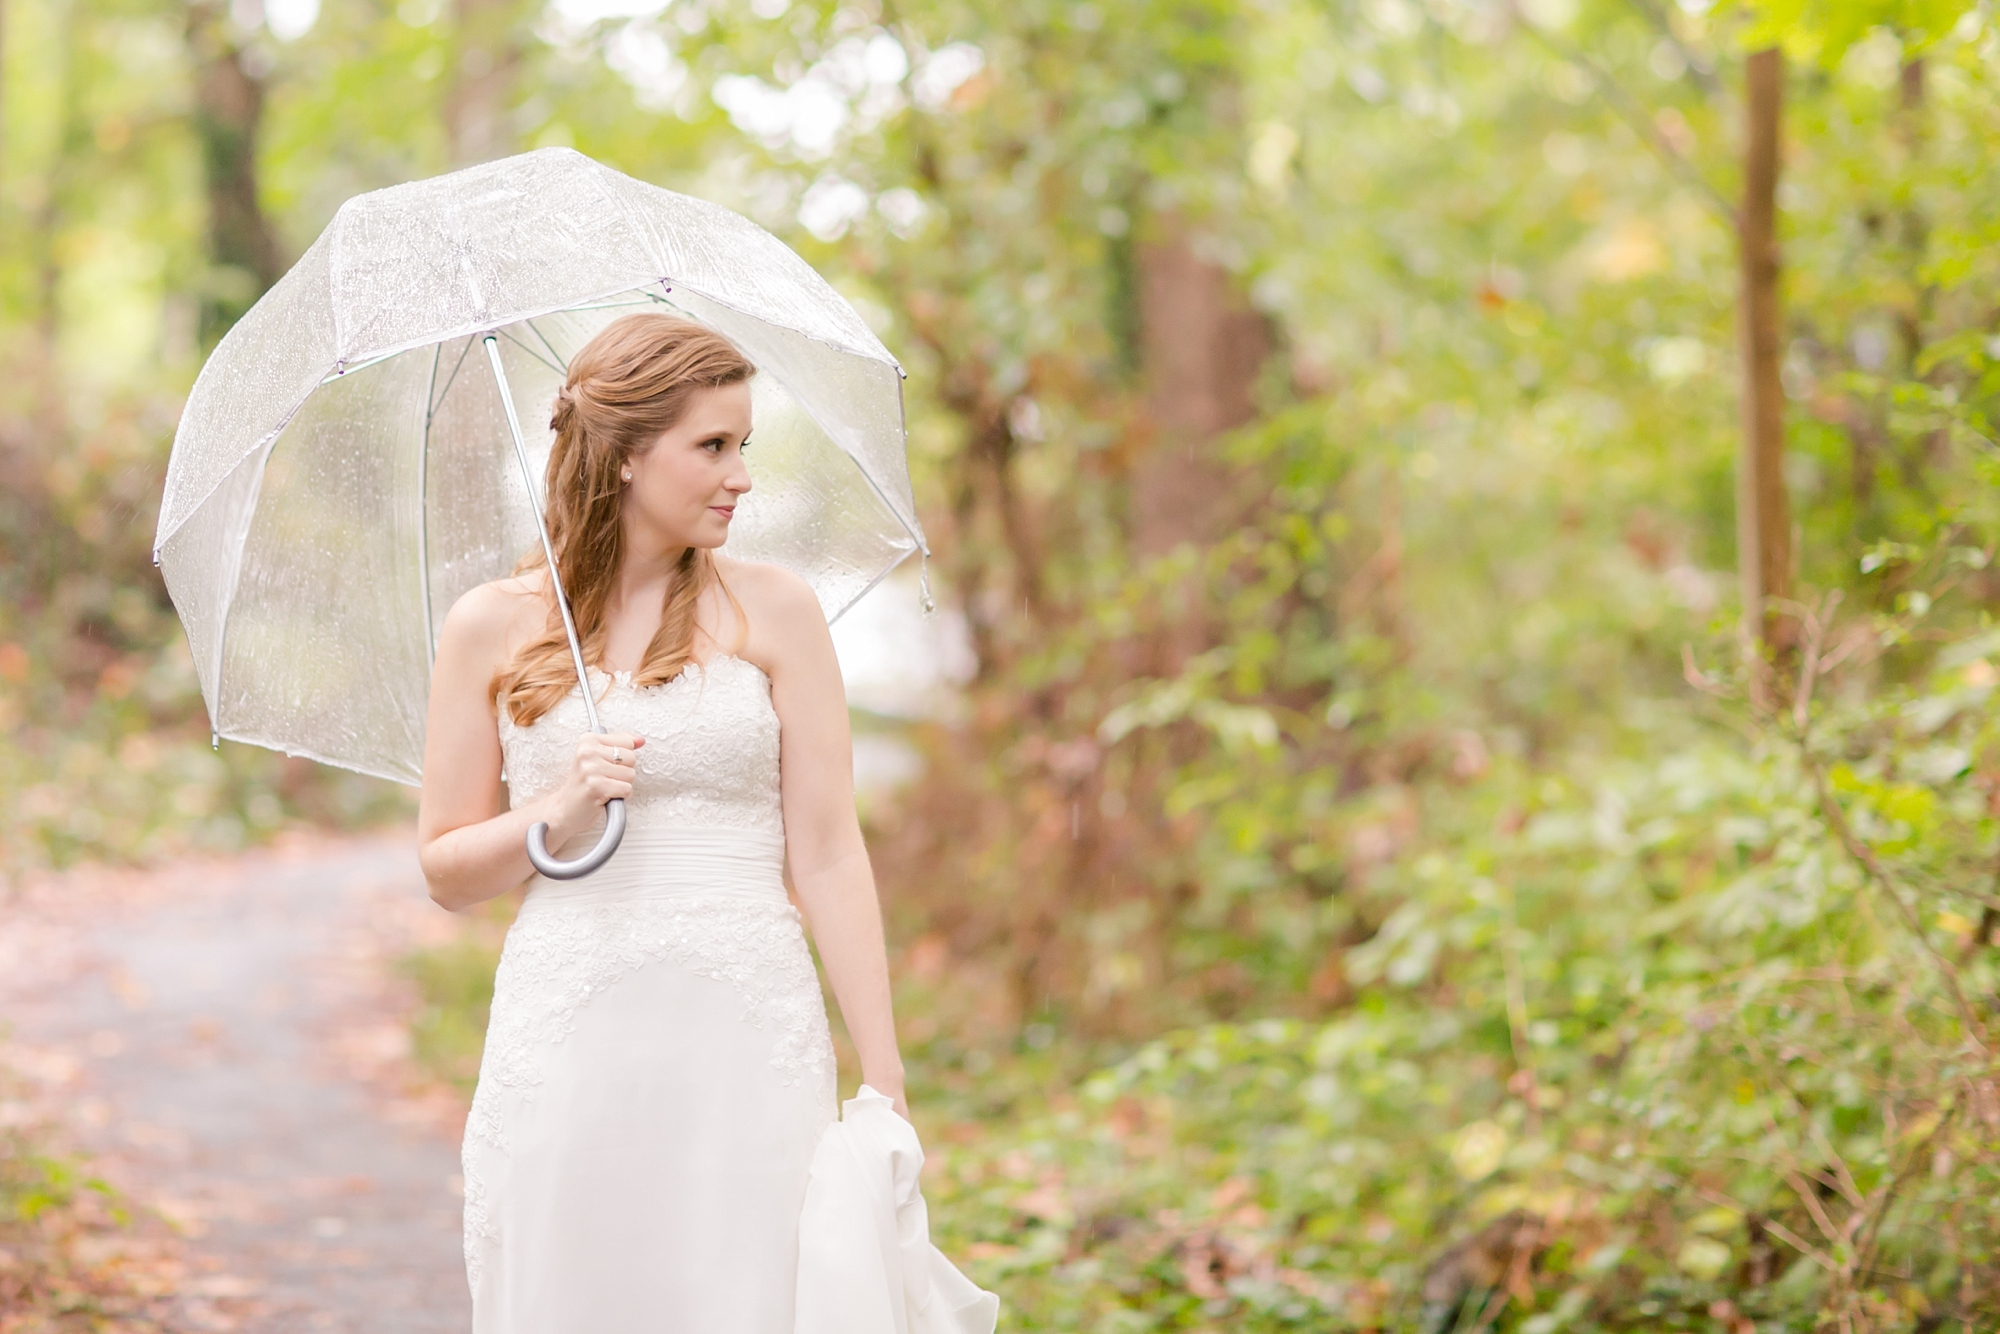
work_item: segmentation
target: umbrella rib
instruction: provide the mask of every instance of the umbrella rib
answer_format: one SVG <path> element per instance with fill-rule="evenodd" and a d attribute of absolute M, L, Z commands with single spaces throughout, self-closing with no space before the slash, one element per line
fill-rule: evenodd
<path fill-rule="evenodd" d="M 523 321 L 547 350 L 552 358 L 559 362 L 560 371 L 566 378 L 568 371 L 568 363 L 560 354 L 535 323 L 533 319 L 527 319 Z"/>
<path fill-rule="evenodd" d="M 668 294 L 672 290 L 669 286 L 662 294 L 647 293 L 649 300 L 654 304 L 663 306 L 672 311 L 678 312 L 683 317 L 701 322 L 697 316 L 679 303 L 673 301 Z"/>
<path fill-rule="evenodd" d="M 496 332 L 522 351 L 526 355 L 555 371 L 560 375 L 566 375 L 566 369 L 558 364 L 552 364 L 538 352 L 503 327 Z"/>
<path fill-rule="evenodd" d="M 419 585 L 425 625 L 425 646 L 428 660 L 435 669 L 435 631 L 428 544 L 428 453 L 433 413 L 428 407 L 435 389 L 443 344 L 434 344 L 432 365 L 426 393 L 427 409 L 418 452 L 417 540 Z"/>
<path fill-rule="evenodd" d="M 447 395 L 464 363 L 474 339 L 468 337 L 461 349 L 459 357 L 446 381 L 443 389 L 437 391 L 437 395 L 428 406 L 426 420 L 427 427 L 442 404 L 443 397 Z"/>
<path fill-rule="evenodd" d="M 829 627 L 835 623 L 863 598 L 881 584 L 898 568 L 920 549 L 912 546 L 901 551 L 892 561 L 870 580 L 868 584 L 844 603 L 828 620 Z"/>

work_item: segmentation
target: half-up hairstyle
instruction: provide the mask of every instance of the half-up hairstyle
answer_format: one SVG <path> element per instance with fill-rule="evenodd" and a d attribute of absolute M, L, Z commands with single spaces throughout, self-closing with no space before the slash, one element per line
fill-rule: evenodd
<path fill-rule="evenodd" d="M 679 421 L 696 391 L 747 382 L 756 368 L 730 341 L 699 323 L 662 314 L 642 313 L 620 317 L 597 334 L 574 356 L 551 415 L 555 438 L 547 464 L 545 520 L 587 663 L 600 665 L 607 628 L 605 612 L 623 557 L 621 468 Z M 576 688 L 575 670 L 552 589 L 544 634 L 518 651 L 491 681 L 491 698 L 519 726 L 529 726 Z M 660 625 L 633 679 L 640 686 L 674 679 L 693 656 L 697 611 L 702 595 L 720 580 L 711 551 L 690 547 L 682 556 L 663 606 Z M 516 575 L 546 566 L 539 544 L 517 566 Z M 723 591 L 742 620 L 742 608 L 724 584 Z"/>

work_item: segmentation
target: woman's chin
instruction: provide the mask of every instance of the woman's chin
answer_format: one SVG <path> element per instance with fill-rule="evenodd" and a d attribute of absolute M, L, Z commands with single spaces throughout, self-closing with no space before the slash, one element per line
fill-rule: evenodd
<path fill-rule="evenodd" d="M 731 520 L 710 511 L 704 511 L 700 516 L 678 522 L 662 522 L 655 525 L 640 520 L 634 528 L 628 528 L 628 540 L 633 541 L 635 550 L 657 549 L 665 553 L 689 547 L 712 550 L 724 546 L 730 535 Z"/>

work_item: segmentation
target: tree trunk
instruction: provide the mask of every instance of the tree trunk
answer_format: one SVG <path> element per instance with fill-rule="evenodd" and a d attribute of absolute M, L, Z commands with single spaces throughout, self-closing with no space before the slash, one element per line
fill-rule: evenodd
<path fill-rule="evenodd" d="M 514 152 L 517 146 L 509 103 L 522 53 L 516 31 L 519 6 L 516 0 L 455 0 L 454 11 L 456 54 L 445 104 L 446 130 L 452 165 L 462 166 L 491 160 Z"/>
<path fill-rule="evenodd" d="M 1904 63 L 1899 74 L 1899 99 L 1904 112 L 1914 112 L 1922 107 L 1925 93 L 1925 66 L 1923 57 L 1917 56 Z"/>
<path fill-rule="evenodd" d="M 1780 168 L 1780 142 L 1784 64 L 1777 48 L 1754 52 L 1747 58 L 1744 194 L 1738 217 L 1742 288 L 1739 313 L 1743 370 L 1742 403 L 1743 430 L 1738 472 L 1737 521 L 1739 570 L 1746 629 L 1770 648 L 1784 647 L 1789 621 L 1770 612 L 1770 601 L 1788 596 L 1791 567 L 1790 517 L 1783 476 L 1784 403 L 1781 376 L 1780 258 L 1776 234 L 1776 194 Z"/>
<path fill-rule="evenodd" d="M 1912 192 L 1901 216 L 1900 235 L 1895 239 L 1901 248 L 1912 299 L 1896 314 L 1903 352 L 1902 374 L 1915 379 L 1917 360 L 1922 349 L 1927 300 L 1922 268 L 1928 237 L 1928 223 Z M 1922 154 L 1924 147 L 1925 62 L 1921 55 L 1906 62 L 1900 71 L 1898 129 L 1912 169 Z"/>
<path fill-rule="evenodd" d="M 1180 218 L 1161 218 L 1161 237 L 1139 250 L 1140 361 L 1155 440 L 1130 479 L 1135 548 L 1143 555 L 1163 554 L 1185 540 L 1200 545 L 1213 540 L 1229 516 L 1229 498 L 1237 488 L 1235 471 L 1209 448 L 1215 437 L 1255 417 L 1252 389 L 1272 342 L 1267 320 L 1244 301 L 1225 267 L 1199 254 Z"/>
<path fill-rule="evenodd" d="M 256 150 L 264 102 L 264 84 L 245 65 L 243 51 L 226 30 L 227 8 L 213 3 L 195 3 L 188 8 L 186 40 L 194 65 L 195 97 L 194 126 L 201 149 L 208 210 L 207 246 L 212 270 L 202 299 L 201 332 L 204 346 L 211 346 L 283 272 L 275 237 L 259 201 Z"/>

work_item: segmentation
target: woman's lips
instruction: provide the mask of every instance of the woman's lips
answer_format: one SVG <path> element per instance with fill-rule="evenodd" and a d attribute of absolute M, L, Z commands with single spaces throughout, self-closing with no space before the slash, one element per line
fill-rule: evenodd
<path fill-rule="evenodd" d="M 715 506 L 711 506 L 710 509 L 719 514 L 726 519 L 732 518 L 734 513 L 734 507 Z"/>

